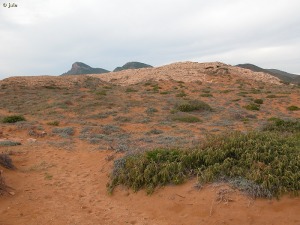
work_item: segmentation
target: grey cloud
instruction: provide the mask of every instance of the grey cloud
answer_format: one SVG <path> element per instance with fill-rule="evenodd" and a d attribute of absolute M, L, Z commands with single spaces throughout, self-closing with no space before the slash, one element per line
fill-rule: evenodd
<path fill-rule="evenodd" d="M 32 75 L 49 74 L 58 75 L 68 70 L 74 61 L 81 61 L 93 66 L 111 70 L 117 66 L 133 60 L 140 61 L 157 66 L 171 62 L 192 60 L 197 61 L 221 61 L 232 64 L 248 62 L 264 67 L 271 67 L 285 70 L 289 72 L 300 73 L 300 55 L 299 51 L 300 43 L 300 15 L 297 11 L 300 7 L 300 2 L 295 0 L 286 1 L 282 0 L 248 1 L 230 0 L 226 1 L 216 0 L 209 1 L 183 0 L 146 1 L 130 0 L 126 1 L 116 0 L 105 0 L 101 1 L 91 0 L 68 1 L 48 0 L 43 1 L 29 0 L 19 5 L 18 12 L 12 14 L 0 7 L 0 42 L 3 43 L 0 53 L 0 79 L 14 75 Z"/>

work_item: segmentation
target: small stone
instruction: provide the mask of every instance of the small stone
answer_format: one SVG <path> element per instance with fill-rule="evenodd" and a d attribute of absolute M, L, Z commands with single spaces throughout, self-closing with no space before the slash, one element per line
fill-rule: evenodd
<path fill-rule="evenodd" d="M 15 194 L 16 193 L 12 191 L 8 193 L 11 195 L 14 196 Z"/>
<path fill-rule="evenodd" d="M 31 143 L 34 143 L 38 140 L 31 138 L 27 139 L 27 141 Z"/>

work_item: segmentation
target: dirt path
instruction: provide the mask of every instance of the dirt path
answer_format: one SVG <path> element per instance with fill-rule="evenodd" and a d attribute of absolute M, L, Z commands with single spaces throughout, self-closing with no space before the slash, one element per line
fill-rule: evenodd
<path fill-rule="evenodd" d="M 236 192 L 224 185 L 206 187 L 199 191 L 194 188 L 194 180 L 180 186 L 163 188 L 157 191 L 151 196 L 147 196 L 144 191 L 134 193 L 119 187 L 111 197 L 106 193 L 106 185 L 112 164 L 105 159 L 113 152 L 94 150 L 89 146 L 79 143 L 75 150 L 56 149 L 45 144 L 27 144 L 14 148 L 13 160 L 18 169 L 14 171 L 4 170 L 4 175 L 7 183 L 14 188 L 15 196 L 7 195 L 0 198 L 0 225 L 70 225 L 119 224 L 178 225 L 189 224 L 193 225 L 206 224 L 272 224 L 276 225 L 285 224 L 300 224 L 300 198 L 283 197 L 280 201 L 258 200 L 254 201 Z"/>

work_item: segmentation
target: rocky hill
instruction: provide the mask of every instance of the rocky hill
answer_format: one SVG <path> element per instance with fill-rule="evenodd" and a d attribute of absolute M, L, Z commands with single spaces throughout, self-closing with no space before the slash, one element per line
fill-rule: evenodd
<path fill-rule="evenodd" d="M 265 69 L 252 64 L 238 64 L 237 67 L 248 69 L 255 72 L 262 72 L 270 74 L 278 78 L 284 82 L 287 82 L 296 84 L 300 84 L 300 75 L 293 74 L 285 72 L 280 70 L 274 69 Z"/>
<path fill-rule="evenodd" d="M 130 69 L 137 69 L 146 68 L 150 68 L 153 66 L 144 63 L 138 62 L 129 62 L 120 67 L 115 68 L 114 71 L 114 72 Z"/>
<path fill-rule="evenodd" d="M 108 82 L 111 83 L 124 86 L 141 83 L 149 80 L 158 81 L 169 80 L 187 82 L 193 82 L 198 81 L 206 83 L 219 83 L 225 80 L 227 81 L 233 82 L 233 80 L 243 80 L 243 82 L 253 81 L 279 85 L 281 84 L 280 79 L 264 72 L 256 72 L 218 62 L 203 63 L 191 62 L 179 62 L 159 67 L 151 68 L 146 68 L 135 70 L 126 70 L 115 72 L 111 72 L 103 74 L 89 74 L 86 76 L 47 76 L 15 77 L 6 78 L 0 82 L 0 86 L 5 87 L 11 86 L 34 87 L 48 87 L 52 88 L 65 87 L 75 87 L 73 86 L 83 87 L 91 84 L 92 83 L 94 87 L 98 83 Z"/>
<path fill-rule="evenodd" d="M 221 78 L 225 78 L 231 77 L 235 79 L 255 80 L 271 84 L 280 84 L 280 80 L 277 78 L 267 73 L 261 72 L 254 72 L 241 68 L 228 65 L 223 63 L 217 62 L 204 63 L 190 62 L 179 62 L 159 67 L 151 68 L 145 68 L 137 70 L 126 70 L 110 73 L 104 74 L 100 76 L 96 74 L 88 75 L 99 78 L 104 81 L 118 84 L 126 86 L 127 85 L 136 84 L 144 81 L 151 80 L 159 81 L 162 80 L 173 80 L 187 82 L 191 82 L 198 81 L 211 83 L 214 82 L 219 82 Z"/>
<path fill-rule="evenodd" d="M 81 62 L 76 62 L 72 64 L 72 68 L 67 72 L 62 74 L 63 75 L 73 75 L 90 74 L 100 74 L 109 72 L 110 71 L 100 68 L 93 68 L 88 65 Z"/>

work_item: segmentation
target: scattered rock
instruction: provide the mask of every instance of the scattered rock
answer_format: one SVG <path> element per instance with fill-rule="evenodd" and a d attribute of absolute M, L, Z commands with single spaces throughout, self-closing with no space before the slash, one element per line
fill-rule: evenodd
<path fill-rule="evenodd" d="M 26 140 L 30 143 L 35 143 L 37 140 L 38 139 L 30 138 Z"/>

